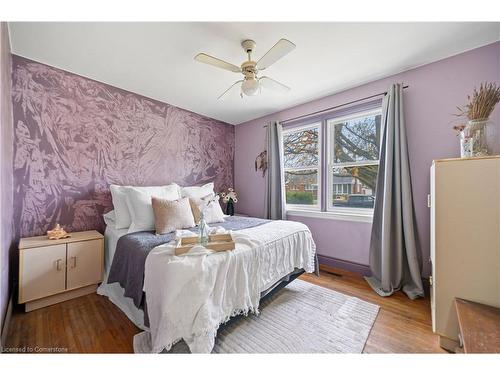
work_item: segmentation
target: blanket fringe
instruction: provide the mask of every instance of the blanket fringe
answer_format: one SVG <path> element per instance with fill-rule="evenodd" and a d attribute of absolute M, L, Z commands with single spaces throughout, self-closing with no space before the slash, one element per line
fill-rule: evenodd
<path fill-rule="evenodd" d="M 225 324 L 233 317 L 241 315 L 246 317 L 250 313 L 257 315 L 261 314 L 258 307 L 253 307 L 239 308 L 234 310 L 229 314 L 224 317 L 214 328 L 205 330 L 197 333 L 193 334 L 192 338 L 197 338 L 202 337 L 209 336 L 215 340 L 217 335 L 217 332 L 221 325 Z M 160 353 L 165 350 L 167 352 L 171 350 L 173 346 L 179 342 L 184 339 L 182 337 L 174 339 L 170 344 L 163 346 L 159 348 L 155 348 L 152 352 L 156 353 Z"/>

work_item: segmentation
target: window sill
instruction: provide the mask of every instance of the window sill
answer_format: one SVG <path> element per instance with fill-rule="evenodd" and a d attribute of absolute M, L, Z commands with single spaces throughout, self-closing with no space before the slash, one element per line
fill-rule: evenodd
<path fill-rule="evenodd" d="M 307 217 L 325 219 L 347 221 L 369 223 L 373 222 L 373 213 L 345 212 L 336 212 L 328 211 L 308 210 L 290 209 L 286 211 L 287 216 L 292 216 Z"/>

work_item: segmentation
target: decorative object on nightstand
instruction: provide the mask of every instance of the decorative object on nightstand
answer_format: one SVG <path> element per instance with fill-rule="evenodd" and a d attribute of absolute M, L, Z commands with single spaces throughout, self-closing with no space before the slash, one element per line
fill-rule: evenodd
<path fill-rule="evenodd" d="M 232 216 L 234 216 L 234 203 L 237 203 L 238 199 L 237 198 L 237 194 L 234 190 L 233 188 L 228 188 L 228 192 L 227 193 L 225 192 L 221 193 L 221 197 L 222 197 L 224 203 L 226 203 L 226 214 Z"/>
<path fill-rule="evenodd" d="M 71 237 L 62 239 L 49 239 L 45 236 L 22 238 L 19 244 L 19 292 L 18 303 L 25 303 L 25 311 L 29 311 L 95 292 L 98 284 L 103 280 L 104 238 L 98 231 L 87 231 L 83 232 L 74 232 Z"/>
<path fill-rule="evenodd" d="M 458 107 L 459 112 L 457 115 L 468 119 L 468 123 L 455 126 L 454 129 L 459 132 L 460 141 L 461 157 L 474 157 L 490 155 L 495 137 L 494 125 L 490 122 L 489 118 L 497 103 L 500 102 L 500 88 L 494 83 L 481 83 L 479 90 L 474 89 L 472 97 L 468 96 L 468 103 L 463 107 Z"/>
<path fill-rule="evenodd" d="M 60 225 L 58 222 L 55 227 L 51 230 L 47 230 L 47 235 L 48 239 L 55 240 L 67 238 L 71 237 L 71 235 L 64 230 Z"/>

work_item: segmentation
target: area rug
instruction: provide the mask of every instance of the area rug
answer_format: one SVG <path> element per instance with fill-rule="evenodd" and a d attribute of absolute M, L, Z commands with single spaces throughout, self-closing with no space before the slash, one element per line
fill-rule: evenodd
<path fill-rule="evenodd" d="M 240 318 L 221 328 L 218 333 L 213 353 L 361 353 L 364 347 L 379 310 L 378 306 L 350 296 L 297 279 L 261 303 L 259 316 L 251 314 Z M 188 353 L 189 349 L 182 340 L 167 353 Z"/>

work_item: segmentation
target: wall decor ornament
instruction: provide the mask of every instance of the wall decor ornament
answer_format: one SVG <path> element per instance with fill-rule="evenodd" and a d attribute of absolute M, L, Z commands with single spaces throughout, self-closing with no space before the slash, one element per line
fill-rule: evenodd
<path fill-rule="evenodd" d="M 255 171 L 261 170 L 262 172 L 262 177 L 265 177 L 265 174 L 267 170 L 267 150 L 264 150 L 256 157 L 255 162 Z"/>

